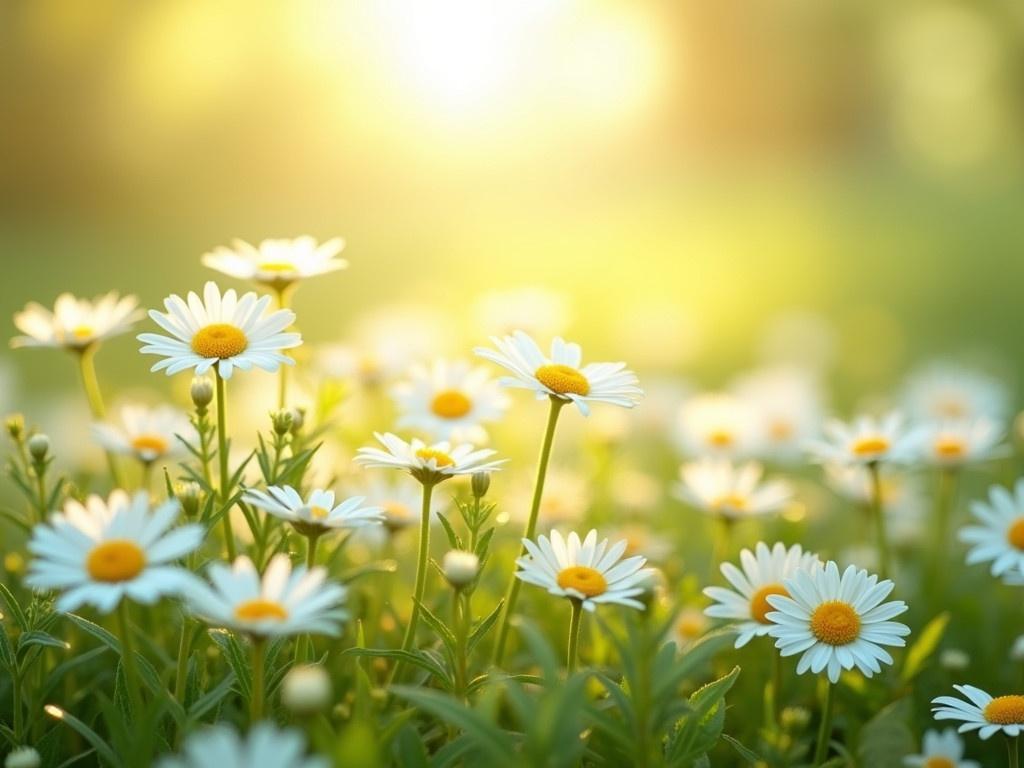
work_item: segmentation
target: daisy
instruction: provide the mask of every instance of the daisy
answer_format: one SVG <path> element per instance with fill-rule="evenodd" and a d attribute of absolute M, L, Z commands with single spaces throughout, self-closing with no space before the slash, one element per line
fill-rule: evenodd
<path fill-rule="evenodd" d="M 975 501 L 969 506 L 973 515 L 982 525 L 973 525 L 962 528 L 959 534 L 959 540 L 973 546 L 967 553 L 966 563 L 970 565 L 991 561 L 990 571 L 993 576 L 1024 577 L 1024 479 L 1018 480 L 1012 493 L 999 485 L 990 487 L 988 502 Z"/>
<path fill-rule="evenodd" d="M 510 403 L 484 367 L 471 368 L 468 363 L 437 360 L 429 368 L 421 365 L 414 366 L 410 372 L 409 379 L 398 384 L 391 391 L 399 412 L 397 427 L 422 430 L 431 436 L 440 439 L 465 440 L 480 443 L 488 438 L 483 423 L 496 421 L 501 418 Z"/>
<path fill-rule="evenodd" d="M 908 411 L 914 418 L 923 421 L 969 420 L 984 417 L 998 421 L 1006 418 L 1009 408 L 1009 396 L 1005 386 L 998 380 L 982 372 L 944 362 L 930 363 L 912 375 L 904 386 L 903 401 Z"/>
<path fill-rule="evenodd" d="M 330 762 L 324 757 L 305 757 L 306 749 L 305 739 L 301 732 L 293 729 L 281 729 L 269 721 L 255 724 L 246 736 L 241 736 L 231 727 L 224 725 L 212 726 L 188 737 L 179 756 L 164 757 L 157 764 L 157 768 L 250 768 L 257 765 L 261 768 L 328 768 Z"/>
<path fill-rule="evenodd" d="M 774 512 L 784 508 L 792 499 L 792 490 L 788 484 L 782 481 L 761 482 L 763 467 L 754 461 L 736 467 L 726 459 L 707 458 L 700 461 L 683 465 L 680 471 L 682 480 L 675 489 L 676 496 L 703 511 L 733 519 Z"/>
<path fill-rule="evenodd" d="M 576 532 L 571 532 L 565 540 L 556 529 L 551 531 L 550 538 L 540 535 L 536 542 L 523 538 L 526 554 L 517 559 L 516 577 L 524 582 L 545 588 L 551 594 L 581 602 L 583 609 L 593 612 L 598 604 L 614 603 L 643 610 L 644 605 L 635 597 L 643 592 L 642 584 L 648 576 L 644 567 L 646 559 L 638 555 L 621 560 L 628 543 L 623 540 L 610 547 L 607 539 L 597 542 L 597 531 L 591 530 L 582 542 Z"/>
<path fill-rule="evenodd" d="M 298 333 L 282 331 L 294 322 L 295 314 L 289 310 L 266 311 L 272 298 L 249 292 L 238 298 L 234 290 L 228 290 L 222 295 L 216 283 L 206 282 L 203 299 L 191 291 L 186 300 L 174 294 L 163 301 L 167 313 L 150 310 L 149 316 L 173 337 L 150 333 L 141 334 L 136 338 L 144 344 L 141 353 L 159 355 L 164 358 L 151 367 L 152 372 L 166 369 L 168 376 L 191 367 L 200 376 L 213 367 L 224 380 L 230 378 L 235 367 L 245 370 L 257 367 L 270 372 L 277 371 L 282 363 L 292 365 L 294 361 L 280 351 L 301 345 L 301 337 Z"/>
<path fill-rule="evenodd" d="M 756 636 L 767 636 L 772 625 L 766 615 L 773 610 L 766 598 L 771 595 L 789 595 L 782 583 L 800 570 L 806 571 L 819 566 L 817 555 L 803 551 L 799 544 L 787 548 L 781 543 L 777 543 L 770 549 L 764 542 L 758 542 L 754 552 L 744 548 L 740 554 L 741 570 L 731 563 L 721 563 L 721 572 L 733 586 L 735 590 L 714 586 L 703 589 L 704 594 L 717 603 L 705 609 L 706 616 L 735 620 L 738 633 L 735 648 L 741 648 Z"/>
<path fill-rule="evenodd" d="M 894 411 L 882 419 L 862 416 L 848 424 L 835 419 L 827 421 L 824 428 L 826 440 L 809 440 L 806 445 L 814 460 L 823 463 L 876 465 L 883 462 L 908 463 L 915 457 L 921 434 L 905 429 L 903 416 Z"/>
<path fill-rule="evenodd" d="M 185 449 L 178 437 L 189 440 L 194 431 L 187 416 L 177 409 L 166 405 L 153 408 L 137 405 L 126 405 L 120 410 L 121 426 L 108 423 L 96 423 L 92 425 L 93 437 L 103 448 L 114 453 L 133 456 L 140 462 L 147 464 L 181 452 Z"/>
<path fill-rule="evenodd" d="M 1001 732 L 1011 738 L 1017 738 L 1024 730 L 1024 695 L 1012 694 L 995 697 L 975 687 L 965 684 L 952 686 L 967 699 L 967 701 L 951 696 L 941 696 L 933 699 L 933 714 L 936 720 L 956 720 L 964 722 L 957 728 L 961 734 L 978 729 L 981 740 L 987 739 L 997 732 Z"/>
<path fill-rule="evenodd" d="M 930 464 L 945 467 L 955 467 L 978 462 L 1004 455 L 1006 450 L 999 445 L 1004 435 L 1004 429 L 994 420 L 983 416 L 968 420 L 962 420 L 937 422 L 921 429 L 919 444 L 922 458 Z"/>
<path fill-rule="evenodd" d="M 782 582 L 789 595 L 773 594 L 765 598 L 773 610 L 765 615 L 773 624 L 769 631 L 783 657 L 801 654 L 796 673 L 801 674 L 809 670 L 816 675 L 826 669 L 830 683 L 838 682 L 840 670 L 858 668 L 867 678 L 880 671 L 879 661 L 891 665 L 894 659 L 880 646 L 905 646 L 903 638 L 911 632 L 908 626 L 890 620 L 908 609 L 903 601 L 883 602 L 893 589 L 893 581 L 883 580 L 851 565 L 841 575 L 835 562 L 831 561 L 810 571 L 798 570 Z"/>
<path fill-rule="evenodd" d="M 293 567 L 287 554 L 279 553 L 270 560 L 262 577 L 249 557 L 239 556 L 230 567 L 227 563 L 212 563 L 207 572 L 212 585 L 198 580 L 191 583 L 185 593 L 194 612 L 214 625 L 242 632 L 255 638 L 313 633 L 336 636 L 340 633 L 340 623 L 348 616 L 342 605 L 347 591 L 344 586 L 326 580 L 327 571 L 320 567 L 309 569 L 303 566 Z"/>
<path fill-rule="evenodd" d="M 580 346 L 557 337 L 552 341 L 550 356 L 544 355 L 534 340 L 524 332 L 518 331 L 510 336 L 490 338 L 499 351 L 478 347 L 474 353 L 511 371 L 515 375 L 499 379 L 502 386 L 532 390 L 539 400 L 547 397 L 564 402 L 574 402 L 583 415 L 589 415 L 590 402 L 604 402 L 628 408 L 635 407 L 643 396 L 636 375 L 625 367 L 625 363 L 592 363 L 581 367 L 582 352 Z"/>
<path fill-rule="evenodd" d="M 817 437 L 823 419 L 824 407 L 820 384 L 817 377 L 805 369 L 787 366 L 780 366 L 759 370 L 741 377 L 732 385 L 731 390 L 739 400 L 752 408 L 757 422 L 758 438 L 755 445 L 758 452 L 766 457 L 792 463 L 802 458 L 804 441 Z"/>
<path fill-rule="evenodd" d="M 373 447 L 363 447 L 358 449 L 355 461 L 365 467 L 387 467 L 407 470 L 412 475 L 423 483 L 436 483 L 454 476 L 482 472 L 497 471 L 506 460 L 487 461 L 496 451 L 489 449 L 474 450 L 473 446 L 465 443 L 453 446 L 448 442 L 440 442 L 429 445 L 414 437 L 409 443 L 390 433 L 373 433 L 386 450 Z"/>
<path fill-rule="evenodd" d="M 202 256 L 202 265 L 233 277 L 251 281 L 281 291 L 301 279 L 317 276 L 346 268 L 349 262 L 337 257 L 345 245 L 344 240 L 336 237 L 318 245 L 314 238 L 306 236 L 293 239 L 265 239 L 256 246 L 236 238 L 230 248 L 221 246 Z"/>
<path fill-rule="evenodd" d="M 330 490 L 313 490 L 305 501 L 295 488 L 287 486 L 269 486 L 265 492 L 253 489 L 247 490 L 244 495 L 245 500 L 274 516 L 291 524 L 303 535 L 319 535 L 331 529 L 355 528 L 382 523 L 385 519 L 384 510 L 379 507 L 362 505 L 366 499 L 362 496 L 351 497 L 335 505 L 335 493 Z"/>
<path fill-rule="evenodd" d="M 142 317 L 137 298 L 133 296 L 120 297 L 115 291 L 90 301 L 74 297 L 69 292 L 59 295 L 52 311 L 34 302 L 28 304 L 23 311 L 15 314 L 14 323 L 24 335 L 11 339 L 11 347 L 60 347 L 72 350 L 81 351 L 100 341 L 130 331 L 133 324 Z"/>
<path fill-rule="evenodd" d="M 26 583 L 37 589 L 58 589 L 64 592 L 56 602 L 57 611 L 69 612 L 84 604 L 92 605 L 102 613 L 109 613 L 126 597 L 143 604 L 151 604 L 164 595 L 179 594 L 193 579 L 192 575 L 172 563 L 199 547 L 205 536 L 204 528 L 194 523 L 171 529 L 179 513 L 179 504 L 172 500 L 150 510 L 148 493 L 139 493 L 131 497 L 118 489 L 105 501 L 99 496 L 89 496 L 83 505 L 73 499 L 67 502 L 62 513 L 53 513 L 49 523 L 35 526 L 28 548 L 35 555 Z"/>
<path fill-rule="evenodd" d="M 964 755 L 964 743 L 953 729 L 947 729 L 943 731 L 929 730 L 924 733 L 922 754 L 904 757 L 903 764 L 909 768 L 980 768 L 980 764 L 975 761 L 963 759 Z"/>
<path fill-rule="evenodd" d="M 685 455 L 698 457 L 710 454 L 720 456 L 744 456 L 756 452 L 759 441 L 759 430 L 758 415 L 750 404 L 731 395 L 719 393 L 703 393 L 687 399 L 679 410 L 675 437 Z"/>

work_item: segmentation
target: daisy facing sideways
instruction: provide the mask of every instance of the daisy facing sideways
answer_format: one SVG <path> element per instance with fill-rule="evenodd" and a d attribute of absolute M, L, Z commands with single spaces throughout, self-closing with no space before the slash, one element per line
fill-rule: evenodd
<path fill-rule="evenodd" d="M 244 499 L 270 514 L 291 524 L 303 535 L 317 535 L 332 529 L 351 528 L 380 524 L 384 521 L 384 511 L 380 507 L 363 506 L 366 497 L 358 496 L 349 498 L 337 504 L 334 491 L 313 489 L 305 501 L 295 488 L 287 486 L 269 486 L 266 491 L 251 489 L 245 492 Z"/>
<path fill-rule="evenodd" d="M 842 465 L 858 464 L 867 465 L 883 463 L 908 463 L 915 458 L 920 437 L 918 433 L 906 429 L 903 416 L 895 411 L 880 419 L 862 415 L 849 424 L 835 419 L 829 420 L 824 427 L 825 439 L 807 441 L 806 446 L 813 459 L 820 463 L 834 463 Z"/>
<path fill-rule="evenodd" d="M 920 455 L 926 463 L 942 467 L 957 467 L 980 462 L 1006 455 L 1007 451 L 1000 443 L 1004 435 L 1004 429 L 996 422 L 986 417 L 979 417 L 972 420 L 945 421 L 932 424 L 921 429 L 919 439 Z"/>
<path fill-rule="evenodd" d="M 706 392 L 687 399 L 679 410 L 673 436 L 684 454 L 688 456 L 704 456 L 727 457 L 748 456 L 756 452 L 761 438 L 760 431 L 759 415 L 748 402 L 732 395 L 714 392 Z"/>
<path fill-rule="evenodd" d="M 961 733 L 977 730 L 981 739 L 987 739 L 997 732 L 1001 732 L 1011 738 L 1017 738 L 1024 730 L 1024 695 L 1013 694 L 994 697 L 979 688 L 964 684 L 953 686 L 966 700 L 951 696 L 941 696 L 933 699 L 933 715 L 936 720 L 952 720 L 963 721 L 957 730 Z"/>
<path fill-rule="evenodd" d="M 117 454 L 132 456 L 142 463 L 147 464 L 184 451 L 184 447 L 178 437 L 190 440 L 194 431 L 187 416 L 181 411 L 171 406 L 164 405 L 153 408 L 137 405 L 126 405 L 120 411 L 121 426 L 104 422 L 92 424 L 92 436 L 103 448 Z"/>
<path fill-rule="evenodd" d="M 785 507 L 792 499 L 792 491 L 789 485 L 782 481 L 761 482 L 763 467 L 754 461 L 736 467 L 728 459 L 706 458 L 700 461 L 683 465 L 680 471 L 681 481 L 675 488 L 676 497 L 693 505 L 702 511 L 732 519 L 775 512 Z"/>
<path fill-rule="evenodd" d="M 282 331 L 294 322 L 295 314 L 289 310 L 267 311 L 271 300 L 270 296 L 259 297 L 250 291 L 239 298 L 233 289 L 222 294 L 214 282 L 206 282 L 202 299 L 192 291 L 185 300 L 174 294 L 163 301 L 167 312 L 149 311 L 150 317 L 171 336 L 149 333 L 140 334 L 137 338 L 144 344 L 140 351 L 145 354 L 155 354 L 164 358 L 151 367 L 152 371 L 166 370 L 168 376 L 192 367 L 199 376 L 215 367 L 221 378 L 230 379 L 235 366 L 245 371 L 257 367 L 270 372 L 277 371 L 280 365 L 295 362 L 281 351 L 301 345 L 301 337 L 298 333 Z"/>
<path fill-rule="evenodd" d="M 385 450 L 374 447 L 363 447 L 358 449 L 355 462 L 365 467 L 385 467 L 405 470 L 422 482 L 436 483 L 455 476 L 483 472 L 497 471 L 506 460 L 489 460 L 496 452 L 490 449 L 475 450 L 471 444 L 453 445 L 447 441 L 429 445 L 415 438 L 408 443 L 392 433 L 374 434 Z"/>
<path fill-rule="evenodd" d="M 52 311 L 35 302 L 30 303 L 13 317 L 15 325 L 24 335 L 13 338 L 10 345 L 15 348 L 28 347 L 50 347 L 81 351 L 98 342 L 129 331 L 142 316 L 136 296 L 120 297 L 115 291 L 91 300 L 77 298 L 68 292 L 58 296 Z"/>
<path fill-rule="evenodd" d="M 997 379 L 983 372 L 948 362 L 933 362 L 920 369 L 909 378 L 904 389 L 903 400 L 908 411 L 915 420 L 926 421 L 969 420 L 981 417 L 997 420 L 1005 419 L 1009 411 L 1009 394 L 1004 384 Z"/>
<path fill-rule="evenodd" d="M 306 742 L 301 732 L 294 729 L 280 729 L 268 720 L 256 724 L 246 736 L 240 736 L 231 726 L 221 725 L 209 727 L 188 737 L 179 756 L 165 757 L 157 763 L 157 768 L 251 768 L 255 766 L 262 768 L 328 768 L 330 762 L 324 757 L 306 757 Z"/>
<path fill-rule="evenodd" d="M 479 443 L 488 437 L 483 424 L 500 419 L 509 405 L 508 399 L 501 391 L 497 382 L 491 379 L 486 368 L 480 367 L 473 368 L 464 361 L 452 362 L 437 360 L 429 367 L 419 365 L 412 367 L 408 379 L 396 385 L 391 392 L 399 412 L 397 427 L 421 430 L 430 436 L 440 439 L 464 440 Z"/>
<path fill-rule="evenodd" d="M 966 561 L 968 565 L 991 562 L 990 571 L 993 576 L 1024 577 L 1024 479 L 1018 480 L 1012 492 L 998 485 L 990 487 L 988 501 L 973 501 L 970 506 L 971 514 L 982 524 L 966 526 L 959 531 L 959 540 L 972 546 L 967 554 Z"/>
<path fill-rule="evenodd" d="M 560 336 L 553 339 L 549 356 L 544 354 L 534 340 L 522 331 L 516 331 L 512 336 L 490 338 L 497 350 L 479 347 L 474 350 L 476 354 L 511 371 L 515 375 L 503 377 L 498 381 L 504 386 L 532 390 L 538 399 L 551 398 L 567 402 L 573 402 L 584 416 L 589 415 L 590 402 L 603 402 L 630 408 L 636 406 L 643 396 L 636 375 L 625 367 L 625 363 L 591 363 L 582 367 L 582 351 L 578 344 L 565 342 Z"/>
<path fill-rule="evenodd" d="M 905 646 L 904 637 L 911 632 L 908 626 L 890 620 L 908 610 L 903 601 L 883 602 L 895 585 L 889 580 L 879 581 L 877 577 L 851 565 L 840 575 L 836 562 L 830 561 L 823 567 L 819 566 L 809 571 L 798 570 L 782 583 L 788 595 L 770 594 L 765 598 L 773 610 L 765 615 L 773 624 L 769 631 L 783 657 L 802 654 L 796 670 L 799 675 L 809 670 L 815 674 L 825 671 L 831 684 L 838 681 L 841 670 L 857 668 L 868 678 L 881 671 L 880 663 L 893 664 L 893 659 L 881 646 Z"/>
<path fill-rule="evenodd" d="M 929 730 L 924 734 L 921 754 L 904 757 L 903 764 L 908 768 L 980 768 L 980 764 L 976 761 L 964 759 L 964 746 L 963 741 L 952 728 L 941 731 Z"/>
<path fill-rule="evenodd" d="M 202 256 L 202 265 L 232 277 L 247 280 L 278 290 L 283 290 L 299 280 L 344 269 L 349 265 L 346 260 L 338 257 L 345 244 L 344 239 L 335 237 L 319 245 L 313 237 L 303 236 L 293 239 L 265 239 L 255 246 L 239 239 L 233 240 L 231 248 L 221 246 Z"/>
<path fill-rule="evenodd" d="M 292 567 L 288 554 L 280 553 L 270 559 L 262 578 L 249 557 L 239 556 L 230 567 L 225 563 L 212 563 L 208 569 L 210 584 L 196 579 L 190 583 L 185 595 L 193 611 L 212 625 L 235 630 L 256 638 L 310 633 L 337 636 L 340 632 L 340 623 L 348 616 L 342 605 L 347 592 L 344 586 L 326 580 L 327 572 L 322 566 L 311 569 L 301 566 Z"/>
<path fill-rule="evenodd" d="M 767 636 L 772 625 L 766 615 L 774 610 L 767 600 L 770 595 L 789 595 L 783 582 L 800 570 L 807 571 L 820 565 L 817 555 L 804 552 L 799 544 L 787 548 L 781 543 L 777 543 L 770 549 L 764 542 L 758 542 L 753 553 L 745 548 L 739 553 L 742 570 L 731 563 L 721 563 L 721 571 L 735 590 L 716 586 L 706 588 L 703 593 L 717 603 L 704 610 L 707 616 L 732 620 L 739 634 L 735 642 L 735 648 L 741 648 L 756 636 Z"/>
<path fill-rule="evenodd" d="M 197 523 L 171 528 L 179 514 L 179 504 L 172 500 L 150 510 L 148 493 L 139 493 L 131 497 L 118 489 L 106 501 L 95 495 L 87 498 L 84 505 L 71 499 L 67 502 L 62 513 L 53 513 L 49 523 L 35 526 L 28 548 L 34 556 L 26 583 L 36 589 L 57 589 L 63 592 L 56 604 L 57 610 L 67 612 L 87 603 L 103 613 L 109 613 L 126 597 L 142 604 L 152 604 L 162 596 L 180 594 L 195 577 L 173 563 L 199 547 L 205 536 L 205 529 Z"/>
<path fill-rule="evenodd" d="M 643 610 L 645 605 L 636 598 L 644 592 L 643 585 L 650 575 L 644 567 L 647 560 L 640 555 L 621 559 L 627 547 L 627 541 L 620 541 L 610 547 L 607 539 L 597 542 L 597 531 L 591 530 L 581 542 L 577 533 L 571 532 L 565 539 L 554 529 L 548 537 L 542 535 L 535 541 L 522 539 L 527 553 L 518 559 L 516 577 L 527 583 L 544 588 L 551 594 L 580 602 L 583 608 L 592 612 L 598 604 L 614 603 Z"/>

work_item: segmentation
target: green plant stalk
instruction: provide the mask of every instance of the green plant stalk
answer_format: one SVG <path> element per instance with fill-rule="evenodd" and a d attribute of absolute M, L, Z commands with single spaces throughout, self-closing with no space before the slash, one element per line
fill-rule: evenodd
<path fill-rule="evenodd" d="M 176 700 L 184 707 L 185 691 L 189 656 L 188 649 L 190 632 L 188 616 L 183 615 L 180 635 L 176 668 L 174 695 Z"/>
<path fill-rule="evenodd" d="M 123 597 L 118 604 L 117 613 L 122 655 L 122 661 L 125 673 L 126 685 L 134 711 L 134 717 L 141 716 L 142 701 L 140 685 L 130 628 L 128 602 Z"/>
<path fill-rule="evenodd" d="M 38 499 L 38 504 L 37 508 L 38 516 L 38 522 L 45 522 L 49 511 L 47 508 L 48 504 L 45 481 L 46 467 L 45 461 L 33 462 L 33 471 L 36 481 L 36 488 Z"/>
<path fill-rule="evenodd" d="M 729 516 L 721 513 L 716 513 L 713 519 L 713 544 L 709 578 L 710 582 L 717 582 L 721 564 L 729 555 L 731 549 L 732 533 L 734 522 Z"/>
<path fill-rule="evenodd" d="M 825 762 L 828 752 L 834 706 L 834 696 L 833 692 L 834 686 L 824 678 L 821 678 L 825 681 L 821 717 L 814 756 L 813 766 L 820 766 Z"/>
<path fill-rule="evenodd" d="M 781 653 L 775 652 L 769 643 L 769 650 L 772 658 L 770 683 L 766 689 L 766 697 L 767 707 L 765 728 L 772 730 L 779 729 L 782 675 L 781 664 Z"/>
<path fill-rule="evenodd" d="M 433 489 L 437 482 L 437 479 L 422 481 L 422 503 L 417 568 L 414 589 L 412 612 L 406 629 L 401 648 L 405 651 L 410 651 L 414 647 L 420 612 L 420 607 L 424 598 L 429 554 L 431 501 Z M 400 660 L 392 669 L 391 680 L 395 679 L 402 665 Z"/>
<path fill-rule="evenodd" d="M 282 363 L 279 367 L 278 408 L 283 410 L 286 406 L 287 400 L 288 378 L 288 370 L 289 366 Z M 278 308 L 282 310 L 288 308 L 289 302 L 289 292 L 287 284 L 283 286 L 279 285 L 274 288 L 274 292 L 276 299 Z M 282 354 L 288 354 L 283 351 Z"/>
<path fill-rule="evenodd" d="M 534 489 L 530 512 L 524 534 L 525 539 L 534 540 L 539 512 L 558 417 L 562 409 L 569 401 L 551 396 L 549 414 L 540 452 Z M 500 666 L 504 658 L 510 626 L 509 622 L 515 608 L 522 582 L 513 574 L 507 594 L 499 625 L 493 660 L 494 664 Z M 520 556 L 526 553 L 525 547 L 521 547 Z"/>
<path fill-rule="evenodd" d="M 95 420 L 100 421 L 106 417 L 106 411 L 95 369 L 94 358 L 96 350 L 95 344 L 91 344 L 78 351 L 79 368 L 83 386 L 92 416 Z M 114 488 L 124 488 L 125 486 L 119 463 L 113 453 L 108 450 L 105 452 Z"/>
<path fill-rule="evenodd" d="M 940 470 L 938 489 L 936 496 L 935 518 L 934 523 L 935 538 L 932 556 L 932 584 L 929 593 L 937 598 L 944 592 L 946 579 L 946 570 L 944 566 L 947 561 L 946 556 L 948 549 L 949 532 L 950 520 L 957 493 L 959 474 L 956 468 L 945 468 Z"/>
<path fill-rule="evenodd" d="M 250 725 L 254 724 L 263 719 L 265 698 L 265 642 L 263 638 L 253 637 L 251 644 L 252 687 L 250 702 Z"/>
<path fill-rule="evenodd" d="M 571 676 L 576 671 L 578 659 L 578 651 L 582 614 L 582 601 L 574 598 L 570 598 L 572 609 L 569 631 L 567 655 L 567 674 Z"/>
<path fill-rule="evenodd" d="M 1019 749 L 1019 737 L 1008 738 L 1007 740 L 1008 758 L 1008 768 L 1020 768 Z"/>
<path fill-rule="evenodd" d="M 886 531 L 882 493 L 882 488 L 879 463 L 875 460 L 867 464 L 871 482 L 871 507 L 875 525 L 876 543 L 879 560 L 879 575 L 881 579 L 888 579 L 890 571 L 890 556 Z"/>
<path fill-rule="evenodd" d="M 455 695 L 461 702 L 466 702 L 466 692 L 468 681 L 467 636 L 471 618 L 467 611 L 468 606 L 463 597 L 463 590 L 455 589 L 452 602 L 453 620 L 453 630 L 455 637 Z"/>
<path fill-rule="evenodd" d="M 295 648 L 294 659 L 296 664 L 313 659 L 312 648 L 312 637 L 308 634 L 303 634 L 298 637 L 295 644 Z M 319 534 L 305 536 L 307 540 L 306 563 L 307 569 L 311 570 L 316 564 L 317 547 L 320 536 Z"/>
<path fill-rule="evenodd" d="M 22 678 L 21 671 L 16 665 L 12 678 L 12 698 L 13 720 L 13 728 L 15 741 L 19 745 L 23 743 L 23 731 L 24 727 L 23 720 L 22 691 Z"/>
<path fill-rule="evenodd" d="M 230 480 L 228 462 L 226 423 L 225 382 L 215 364 L 216 380 L 217 422 L 219 468 L 220 476 L 220 499 L 225 508 L 230 497 Z M 224 509 L 222 517 L 228 562 L 233 562 L 236 557 L 236 547 L 230 517 L 230 510 Z"/>

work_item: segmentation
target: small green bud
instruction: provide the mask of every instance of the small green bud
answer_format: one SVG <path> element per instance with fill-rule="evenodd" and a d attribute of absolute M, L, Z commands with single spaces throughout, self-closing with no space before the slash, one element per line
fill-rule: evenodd
<path fill-rule="evenodd" d="M 175 485 L 174 493 L 186 517 L 193 518 L 198 514 L 201 498 L 201 489 L 198 483 L 191 481 L 181 481 Z"/>
<path fill-rule="evenodd" d="M 50 440 L 45 434 L 38 433 L 29 438 L 28 443 L 28 449 L 30 454 L 35 461 L 40 462 L 44 461 L 47 457 L 49 453 L 51 445 Z"/>
<path fill-rule="evenodd" d="M 303 427 L 305 423 L 306 413 L 306 408 L 299 406 L 291 408 L 292 418 L 292 426 L 291 430 L 293 434 L 298 433 Z"/>
<path fill-rule="evenodd" d="M 190 390 L 190 394 L 192 401 L 196 408 L 202 410 L 208 407 L 213 400 L 214 394 L 214 390 L 213 385 L 209 378 L 204 376 L 199 376 L 192 379 Z"/>
<path fill-rule="evenodd" d="M 294 415 L 292 411 L 287 409 L 282 409 L 275 412 L 271 413 L 271 418 L 274 431 L 277 435 L 282 436 L 287 435 L 291 430 L 294 423 Z"/>
<path fill-rule="evenodd" d="M 7 416 L 5 424 L 8 433 L 11 438 L 16 441 L 20 441 L 24 435 L 25 424 L 24 417 L 21 413 L 14 413 Z"/>
<path fill-rule="evenodd" d="M 474 472 L 471 478 L 471 489 L 474 497 L 480 499 L 486 496 L 489 489 L 490 481 L 490 472 Z"/>

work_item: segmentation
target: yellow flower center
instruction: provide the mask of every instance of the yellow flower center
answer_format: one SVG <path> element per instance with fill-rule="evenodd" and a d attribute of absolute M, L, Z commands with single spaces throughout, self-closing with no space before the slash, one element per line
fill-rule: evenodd
<path fill-rule="evenodd" d="M 288 611 L 279 602 L 258 598 L 240 603 L 235 610 L 235 618 L 244 621 L 255 621 L 268 620 L 283 621 L 288 618 Z"/>
<path fill-rule="evenodd" d="M 538 368 L 534 374 L 538 381 L 553 392 L 560 395 L 571 394 L 586 396 L 590 391 L 590 385 L 586 377 L 578 370 L 570 366 L 559 364 L 547 364 Z"/>
<path fill-rule="evenodd" d="M 384 509 L 385 513 L 389 520 L 402 521 L 408 520 L 412 518 L 412 512 L 408 505 L 392 501 L 387 502 L 383 502 L 380 506 Z"/>
<path fill-rule="evenodd" d="M 317 520 L 322 520 L 328 517 L 329 513 L 329 510 L 323 507 L 319 506 L 311 506 L 309 512 L 310 510 L 310 518 Z"/>
<path fill-rule="evenodd" d="M 124 539 L 112 539 L 99 544 L 89 552 L 86 562 L 86 569 L 92 579 L 96 581 L 111 583 L 133 580 L 144 568 L 146 564 L 145 554 L 139 545 L 133 541 Z"/>
<path fill-rule="evenodd" d="M 1024 517 L 1019 517 L 1011 524 L 1007 531 L 1007 540 L 1012 546 L 1019 550 L 1024 550 Z"/>
<path fill-rule="evenodd" d="M 735 436 L 731 431 L 724 429 L 716 429 L 708 433 L 706 440 L 709 445 L 715 448 L 731 448 L 735 442 Z"/>
<path fill-rule="evenodd" d="M 835 646 L 847 645 L 857 639 L 860 633 L 861 621 L 859 616 L 852 606 L 842 600 L 834 600 L 820 604 L 811 615 L 810 622 L 811 631 L 820 642 Z"/>
<path fill-rule="evenodd" d="M 162 436 L 153 434 L 140 434 L 131 441 L 131 445 L 134 450 L 139 453 L 152 453 L 160 455 L 166 453 L 168 449 L 168 443 Z"/>
<path fill-rule="evenodd" d="M 466 395 L 456 390 L 446 390 L 436 394 L 431 403 L 431 409 L 434 414 L 442 418 L 455 419 L 465 416 L 472 409 L 472 402 Z"/>
<path fill-rule="evenodd" d="M 280 261 L 278 262 L 263 262 L 258 265 L 258 269 L 261 271 L 268 272 L 283 273 L 296 271 L 296 267 L 292 262 Z"/>
<path fill-rule="evenodd" d="M 944 458 L 949 458 L 953 459 L 963 457 L 966 452 L 966 446 L 963 440 L 957 437 L 951 436 L 939 436 L 934 443 L 934 450 L 937 456 Z"/>
<path fill-rule="evenodd" d="M 683 638 L 689 640 L 695 639 L 704 633 L 708 623 L 702 614 L 698 612 L 686 612 L 679 620 L 676 627 L 678 634 Z"/>
<path fill-rule="evenodd" d="M 202 328 L 192 337 L 191 346 L 194 352 L 205 358 L 229 358 L 244 352 L 248 345 L 248 340 L 244 332 L 232 324 L 224 323 L 213 323 Z"/>
<path fill-rule="evenodd" d="M 454 465 L 454 460 L 446 453 L 442 451 L 430 448 L 423 448 L 416 451 L 416 456 L 426 463 L 433 459 L 438 468 L 448 467 Z"/>
<path fill-rule="evenodd" d="M 794 429 L 792 424 L 783 420 L 775 420 L 769 426 L 768 432 L 771 439 L 780 442 L 788 440 L 794 436 Z"/>
<path fill-rule="evenodd" d="M 852 444 L 851 449 L 854 454 L 861 457 L 875 457 L 887 451 L 890 446 L 890 441 L 881 436 L 868 436 L 857 440 Z"/>
<path fill-rule="evenodd" d="M 607 591 L 607 583 L 603 575 L 595 569 L 587 566 L 572 566 L 559 571 L 557 578 L 557 584 L 564 589 L 572 589 L 588 597 L 594 597 L 603 594 Z"/>
<path fill-rule="evenodd" d="M 926 759 L 923 768 L 956 768 L 955 763 L 949 758 L 942 756 L 933 756 Z"/>
<path fill-rule="evenodd" d="M 752 619 L 763 624 L 767 624 L 771 623 L 766 617 L 768 613 L 776 609 L 768 603 L 767 598 L 772 595 L 780 595 L 788 597 L 789 595 L 788 591 L 780 584 L 768 584 L 757 590 L 750 598 L 750 612 Z"/>
<path fill-rule="evenodd" d="M 985 707 L 983 713 L 987 721 L 994 724 L 1004 725 L 1017 724 L 1024 724 L 1024 695 L 1006 695 L 993 698 Z"/>
<path fill-rule="evenodd" d="M 934 408 L 937 416 L 952 419 L 959 419 L 967 416 L 969 410 L 964 402 L 953 397 L 949 397 L 936 401 Z"/>
<path fill-rule="evenodd" d="M 70 335 L 77 340 L 84 340 L 89 338 L 94 335 L 95 330 L 92 326 L 83 324 L 70 329 Z"/>
<path fill-rule="evenodd" d="M 742 511 L 746 509 L 748 505 L 747 498 L 737 493 L 727 493 L 717 498 L 713 501 L 711 506 L 717 510 L 725 510 Z"/>

